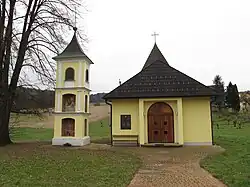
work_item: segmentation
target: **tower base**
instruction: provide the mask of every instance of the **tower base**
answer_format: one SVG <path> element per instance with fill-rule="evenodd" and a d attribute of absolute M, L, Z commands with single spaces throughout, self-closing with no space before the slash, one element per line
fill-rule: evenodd
<path fill-rule="evenodd" d="M 77 146 L 82 146 L 90 144 L 90 137 L 88 136 L 86 136 L 82 138 L 72 137 L 61 137 L 53 138 L 52 141 L 52 145 L 58 145 L 62 146 L 66 144 L 66 145 Z"/>

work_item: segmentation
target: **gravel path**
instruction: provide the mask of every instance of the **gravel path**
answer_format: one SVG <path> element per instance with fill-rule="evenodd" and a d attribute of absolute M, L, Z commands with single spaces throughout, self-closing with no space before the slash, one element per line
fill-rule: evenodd
<path fill-rule="evenodd" d="M 225 185 L 206 171 L 200 167 L 199 162 L 200 160 L 209 154 L 215 154 L 222 151 L 222 148 L 216 147 L 183 147 L 181 148 L 140 148 L 130 149 L 134 152 L 140 155 L 143 161 L 143 165 L 134 177 L 129 186 L 130 187 L 225 187 Z"/>

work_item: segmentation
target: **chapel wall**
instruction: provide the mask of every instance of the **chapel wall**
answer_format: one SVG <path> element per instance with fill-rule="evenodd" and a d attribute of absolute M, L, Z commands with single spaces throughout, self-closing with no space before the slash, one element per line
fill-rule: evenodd
<path fill-rule="evenodd" d="M 183 128 L 184 144 L 189 145 L 208 145 L 212 144 L 212 136 L 211 125 L 210 104 L 210 98 L 208 97 L 194 97 L 190 98 L 183 98 Z"/>
<path fill-rule="evenodd" d="M 130 100 L 123 99 L 121 100 L 113 100 L 112 103 L 112 131 L 113 135 L 138 135 L 139 129 L 139 118 L 138 114 L 139 108 L 139 104 L 138 99 L 134 99 Z M 131 129 L 121 129 L 120 126 L 121 128 L 120 122 L 121 124 L 121 115 L 131 115 Z"/>

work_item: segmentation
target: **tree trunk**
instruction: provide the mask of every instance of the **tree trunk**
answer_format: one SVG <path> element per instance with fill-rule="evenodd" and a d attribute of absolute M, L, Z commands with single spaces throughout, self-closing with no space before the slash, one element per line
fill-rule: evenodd
<path fill-rule="evenodd" d="M 4 97 L 1 103 L 0 104 L 0 137 L 0 146 L 4 146 L 9 144 L 12 143 L 11 138 L 10 140 L 9 129 L 9 123 L 11 108 L 12 104 L 12 100 L 11 97 Z"/>

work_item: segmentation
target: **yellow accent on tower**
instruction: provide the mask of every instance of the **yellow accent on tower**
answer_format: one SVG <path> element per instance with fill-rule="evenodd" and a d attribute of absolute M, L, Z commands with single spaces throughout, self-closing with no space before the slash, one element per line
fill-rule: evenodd
<path fill-rule="evenodd" d="M 57 61 L 56 81 L 55 98 L 54 125 L 54 136 L 52 140 L 52 145 L 62 145 L 69 144 L 73 146 L 82 146 L 90 143 L 89 130 L 89 99 L 90 91 L 89 84 L 90 64 L 94 64 L 85 54 L 81 48 L 78 42 L 75 29 L 74 36 L 69 44 L 64 51 L 53 59 Z"/>

